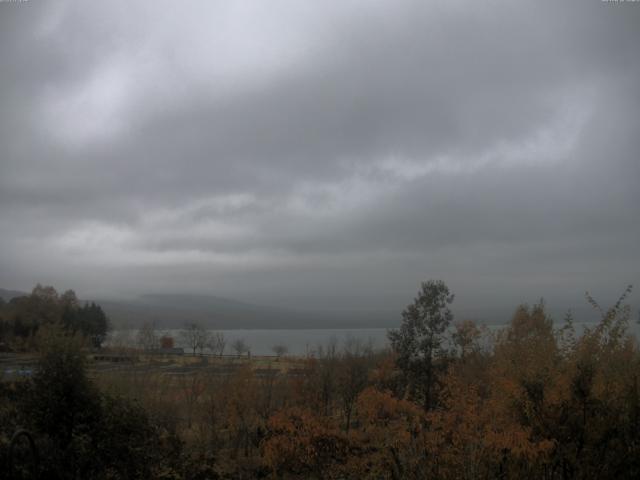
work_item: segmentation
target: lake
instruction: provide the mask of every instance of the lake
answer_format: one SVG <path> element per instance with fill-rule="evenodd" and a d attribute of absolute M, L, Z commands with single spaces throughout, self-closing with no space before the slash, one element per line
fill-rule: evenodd
<path fill-rule="evenodd" d="M 320 346 L 326 346 L 335 343 L 339 349 L 349 341 L 356 340 L 365 344 L 369 344 L 375 349 L 383 349 L 387 344 L 386 336 L 387 328 L 372 328 L 370 329 L 286 329 L 214 330 L 224 334 L 226 342 L 225 354 L 233 354 L 231 346 L 235 340 L 242 339 L 249 347 L 252 355 L 274 355 L 272 348 L 276 345 L 283 345 L 287 347 L 289 355 L 306 355 L 313 352 Z M 107 343 L 134 344 L 137 331 L 133 330 L 115 331 Z M 158 335 L 167 335 L 173 337 L 176 347 L 186 347 L 181 341 L 181 331 L 177 329 L 157 330 Z"/>
<path fill-rule="evenodd" d="M 249 347 L 252 355 L 273 355 L 273 346 L 278 345 L 283 345 L 287 347 L 289 355 L 307 355 L 317 350 L 319 346 L 325 347 L 333 343 L 340 349 L 349 341 L 356 340 L 364 344 L 371 345 L 375 350 L 384 348 L 388 345 L 386 328 L 362 328 L 358 329 L 258 329 L 214 330 L 224 334 L 226 342 L 225 354 L 233 354 L 231 345 L 235 340 L 242 339 Z M 113 332 L 106 344 L 135 345 L 137 330 L 121 330 Z M 157 329 L 157 335 L 167 335 L 173 337 L 176 347 L 187 347 L 181 341 L 180 329 Z M 578 335 L 587 327 L 595 327 L 595 322 L 575 322 L 575 328 Z M 629 326 L 632 333 L 638 334 L 638 326 L 634 322 Z M 489 330 L 495 330 L 506 327 L 505 325 L 488 325 Z M 563 326 L 562 322 L 556 322 L 555 329 Z"/>

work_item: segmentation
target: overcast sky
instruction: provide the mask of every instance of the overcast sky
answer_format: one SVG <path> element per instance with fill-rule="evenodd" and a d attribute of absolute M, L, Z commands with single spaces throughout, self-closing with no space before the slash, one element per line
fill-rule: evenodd
<path fill-rule="evenodd" d="M 112 296 L 154 292 L 205 293 L 270 304 L 314 308 L 400 308 L 412 299 L 422 279 L 443 278 L 464 307 L 511 307 L 543 296 L 561 308 L 575 306 L 587 289 L 607 303 L 631 283 L 640 283 L 640 3 L 609 4 L 598 0 L 517 2 L 509 1 L 155 1 L 0 2 L 0 287 L 29 289 L 38 281 L 87 296 Z"/>

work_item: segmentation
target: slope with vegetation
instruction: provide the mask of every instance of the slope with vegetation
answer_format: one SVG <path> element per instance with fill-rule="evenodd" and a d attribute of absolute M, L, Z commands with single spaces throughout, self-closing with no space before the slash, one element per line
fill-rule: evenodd
<path fill-rule="evenodd" d="M 630 287 L 612 308 L 604 310 L 589 296 L 602 318 L 597 325 L 577 335 L 569 314 L 562 329 L 555 330 L 543 304 L 517 307 L 509 326 L 493 333 L 470 322 L 454 322 L 449 307 L 454 297 L 443 282 L 424 282 L 414 302 L 405 309 L 399 330 L 389 332 L 391 351 L 378 353 L 356 341 L 321 348 L 312 357 L 296 359 L 296 367 L 285 373 L 246 362 L 161 372 L 117 370 L 87 379 L 80 341 L 82 333 L 69 328 L 60 319 L 40 328 L 32 341 L 41 358 L 38 373 L 28 380 L 0 384 L 0 460 L 7 461 L 10 435 L 20 426 L 31 431 L 41 458 L 39 472 L 50 478 L 143 478 L 424 479 L 591 479 L 608 478 L 631 479 L 640 477 L 640 354 L 637 341 L 629 332 L 630 310 L 624 303 Z M 14 463 L 14 473 L 29 472 L 27 454 Z"/>

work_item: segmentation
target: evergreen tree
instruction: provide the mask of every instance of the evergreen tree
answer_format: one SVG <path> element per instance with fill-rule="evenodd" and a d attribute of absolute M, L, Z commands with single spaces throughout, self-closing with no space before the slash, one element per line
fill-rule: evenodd
<path fill-rule="evenodd" d="M 453 315 L 449 308 L 454 296 L 444 282 L 439 280 L 432 280 L 421 283 L 421 289 L 412 304 L 408 305 L 402 313 L 403 320 L 400 329 L 389 331 L 388 337 L 392 347 L 397 356 L 397 364 L 404 374 L 408 386 L 413 397 L 421 400 L 425 409 L 428 410 L 434 405 L 436 381 L 436 358 L 443 353 L 442 348 L 443 335 L 453 319 Z"/>

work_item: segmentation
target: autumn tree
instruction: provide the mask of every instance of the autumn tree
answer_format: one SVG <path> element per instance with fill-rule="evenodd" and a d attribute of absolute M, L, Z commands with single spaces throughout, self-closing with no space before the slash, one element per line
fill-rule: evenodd
<path fill-rule="evenodd" d="M 109 327 L 109 319 L 100 306 L 92 302 L 81 306 L 73 290 L 67 290 L 61 295 L 51 286 L 44 286 L 37 284 L 29 295 L 13 298 L 3 310 L 4 321 L 1 330 L 9 331 L 16 338 L 27 340 L 34 337 L 40 327 L 60 323 L 71 334 L 78 333 L 90 339 L 92 347 L 99 348 L 105 340 Z"/>
<path fill-rule="evenodd" d="M 84 343 L 79 335 L 69 336 L 58 326 L 48 326 L 39 331 L 38 342 L 41 357 L 39 367 L 33 378 L 30 394 L 24 404 L 25 409 L 27 410 L 35 428 L 55 439 L 61 448 L 67 448 L 77 428 L 97 415 L 98 403 L 97 392 L 86 375 L 85 369 L 86 361 L 83 351 Z"/>
<path fill-rule="evenodd" d="M 8 302 L 8 312 L 7 319 L 14 337 L 22 339 L 27 339 L 34 336 L 42 325 L 51 325 L 60 321 L 63 309 L 57 292 L 52 286 L 44 286 L 38 284 L 33 289 L 30 295 L 15 297 Z"/>
<path fill-rule="evenodd" d="M 545 391 L 551 384 L 552 378 L 558 369 L 560 358 L 552 319 L 547 315 L 543 301 L 530 308 L 526 305 L 522 305 L 517 308 L 508 327 L 498 334 L 495 349 L 492 376 L 513 383 L 514 392 L 520 392 L 527 395 L 530 401 L 537 402 L 545 397 Z"/>
<path fill-rule="evenodd" d="M 186 412 L 187 427 L 191 429 L 195 407 L 205 390 L 205 379 L 203 375 L 197 372 L 193 373 L 189 372 L 178 376 L 182 403 L 184 404 Z"/>
<path fill-rule="evenodd" d="M 283 344 L 277 344 L 272 347 L 272 351 L 274 352 L 277 357 L 282 357 L 282 356 L 287 354 L 288 350 L 287 346 Z"/>
<path fill-rule="evenodd" d="M 159 340 L 154 323 L 150 322 L 144 322 L 140 329 L 138 330 L 136 338 L 136 342 L 140 347 L 146 351 L 151 351 L 157 349 L 159 344 Z"/>
<path fill-rule="evenodd" d="M 327 344 L 318 346 L 316 355 L 317 359 L 313 362 L 314 368 L 313 370 L 314 376 L 313 380 L 314 386 L 317 391 L 316 397 L 320 400 L 322 411 L 326 417 L 330 414 L 338 389 L 338 379 L 336 374 L 339 361 L 337 346 L 337 338 L 331 338 Z"/>
<path fill-rule="evenodd" d="M 248 457 L 251 449 L 255 444 L 252 437 L 258 427 L 259 416 L 257 412 L 258 402 L 257 396 L 258 392 L 253 372 L 248 364 L 238 370 L 227 386 L 228 390 L 227 395 L 226 415 L 229 429 L 231 436 L 233 457 L 236 458 L 241 449 L 245 457 Z"/>
<path fill-rule="evenodd" d="M 184 326 L 181 332 L 181 337 L 183 341 L 192 352 L 194 356 L 199 349 L 201 353 L 207 343 L 208 337 L 208 333 L 203 326 L 195 322 L 187 322 Z"/>
<path fill-rule="evenodd" d="M 352 416 L 358 396 L 362 390 L 366 387 L 369 367 L 368 362 L 371 353 L 370 349 L 363 347 L 361 343 L 355 339 L 351 339 L 346 343 L 341 357 L 340 368 L 334 373 L 337 377 L 338 391 L 341 402 L 346 431 L 349 432 L 351 425 Z"/>
<path fill-rule="evenodd" d="M 381 391 L 373 387 L 368 387 L 359 394 L 357 401 L 357 417 L 360 429 L 350 434 L 351 449 L 355 454 L 349 456 L 347 466 L 348 478 L 392 479 L 396 480 L 430 478 L 425 475 L 426 463 L 425 446 L 423 438 L 425 427 L 423 408 L 413 402 L 395 397 L 388 391 Z"/>
<path fill-rule="evenodd" d="M 215 454 L 216 451 L 224 445 L 224 439 L 223 431 L 224 423 L 228 418 L 226 411 L 231 393 L 229 386 L 231 380 L 230 376 L 217 374 L 216 370 L 208 370 L 204 377 L 204 390 L 200 407 L 200 418 L 198 425 L 202 432 L 202 445 L 206 454 L 210 453 Z"/>
<path fill-rule="evenodd" d="M 17 400 L 18 414 L 23 426 L 32 431 L 38 439 L 38 448 L 44 470 L 40 478 L 124 478 L 135 479 L 156 478 L 159 470 L 172 471 L 166 460 L 172 456 L 161 446 L 160 433 L 140 406 L 123 398 L 102 393 L 87 375 L 84 348 L 86 339 L 79 334 L 69 335 L 60 325 L 44 326 L 38 334 L 38 343 L 41 355 L 36 373 L 22 388 L 22 397 Z"/>
<path fill-rule="evenodd" d="M 421 288 L 413 303 L 407 306 L 402 313 L 402 324 L 399 330 L 389 330 L 388 337 L 393 350 L 397 356 L 397 365 L 402 370 L 411 393 L 413 397 L 421 401 L 426 411 L 432 408 L 435 402 L 437 372 L 438 368 L 438 357 L 442 356 L 444 335 L 453 318 L 449 305 L 453 302 L 454 296 L 443 281 L 430 280 L 421 284 Z"/>
<path fill-rule="evenodd" d="M 225 337 L 222 332 L 216 332 L 208 335 L 206 346 L 212 353 L 219 356 L 223 356 L 227 342 Z"/>
<path fill-rule="evenodd" d="M 238 357 L 249 351 L 249 347 L 245 340 L 241 338 L 239 338 L 234 341 L 231 346 L 236 353 Z"/>
<path fill-rule="evenodd" d="M 457 348 L 460 357 L 464 360 L 469 353 L 479 349 L 479 341 L 482 335 L 480 328 L 471 320 L 466 320 L 464 321 L 454 323 L 454 331 L 452 334 L 452 339 L 454 344 Z"/>
<path fill-rule="evenodd" d="M 549 433 L 556 439 L 557 448 L 554 457 L 554 466 L 564 472 L 566 477 L 581 478 L 636 478 L 640 473 L 640 387 L 639 382 L 640 354 L 637 343 L 628 330 L 631 314 L 630 307 L 625 302 L 632 289 L 630 285 L 612 307 L 605 309 L 587 292 L 587 300 L 601 316 L 599 323 L 593 327 L 586 328 L 564 354 L 566 362 L 560 374 L 562 400 Z"/>
<path fill-rule="evenodd" d="M 345 478 L 342 466 L 346 461 L 349 453 L 348 442 L 343 432 L 327 417 L 321 417 L 315 412 L 307 408 L 293 407 L 281 411 L 271 417 L 267 425 L 268 432 L 265 440 L 262 445 L 262 457 L 265 464 L 273 474 L 280 478 L 285 474 L 293 474 L 295 478 L 317 478 L 330 479 Z"/>

